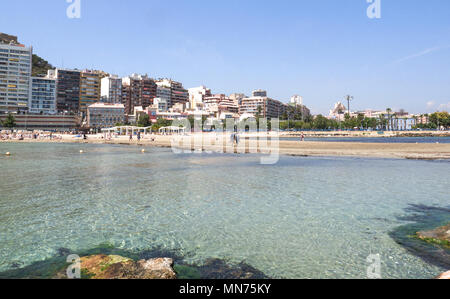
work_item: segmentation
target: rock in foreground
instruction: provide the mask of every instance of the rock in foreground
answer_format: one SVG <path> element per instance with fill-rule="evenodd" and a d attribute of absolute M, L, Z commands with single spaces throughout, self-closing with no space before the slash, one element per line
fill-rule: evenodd
<path fill-rule="evenodd" d="M 426 231 L 418 232 L 417 235 L 418 238 L 423 240 L 427 242 L 437 244 L 445 247 L 450 248 L 450 223 L 446 225 L 430 231 Z"/>
<path fill-rule="evenodd" d="M 173 260 L 169 258 L 163 258 L 135 261 L 131 259 L 115 255 L 94 255 L 81 258 L 81 268 L 82 278 L 97 279 L 176 279 L 176 274 L 173 268 Z M 62 275 L 58 275 L 58 277 L 62 277 Z"/>
<path fill-rule="evenodd" d="M 450 271 L 446 272 L 437 277 L 437 279 L 450 279 Z"/>

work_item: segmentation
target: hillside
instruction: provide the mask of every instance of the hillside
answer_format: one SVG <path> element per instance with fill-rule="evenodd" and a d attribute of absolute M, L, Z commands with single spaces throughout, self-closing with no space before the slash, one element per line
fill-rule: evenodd
<path fill-rule="evenodd" d="M 33 54 L 32 57 L 32 76 L 41 77 L 47 75 L 47 71 L 50 69 L 54 69 L 54 67 L 45 60 L 37 55 Z M 10 35 L 3 33 L 0 32 L 0 43 L 2 43 L 11 44 L 9 43 L 18 44 L 19 42 L 17 36 Z"/>
<path fill-rule="evenodd" d="M 17 43 L 17 36 L 10 35 L 3 33 L 0 32 L 0 43 L 4 43 L 8 44 L 12 42 L 15 43 Z"/>
<path fill-rule="evenodd" d="M 45 60 L 38 56 L 34 54 L 33 53 L 32 60 L 32 76 L 39 77 L 41 77 L 47 75 L 47 71 L 50 69 L 54 69 L 54 67 Z"/>

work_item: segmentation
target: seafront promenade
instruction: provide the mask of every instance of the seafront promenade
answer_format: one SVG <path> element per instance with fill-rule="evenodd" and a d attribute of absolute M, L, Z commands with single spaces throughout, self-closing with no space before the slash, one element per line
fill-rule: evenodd
<path fill-rule="evenodd" d="M 420 159 L 427 160 L 450 159 L 450 143 L 377 143 L 355 142 L 337 142 L 303 141 L 299 138 L 283 134 L 278 135 L 270 134 L 240 134 L 239 144 L 232 143 L 230 134 L 202 133 L 198 134 L 174 135 L 144 135 L 139 142 L 135 135 L 131 141 L 128 136 L 117 136 L 107 139 L 103 134 L 93 135 L 87 135 L 87 140 L 79 135 L 62 135 L 54 134 L 51 141 L 48 135 L 39 139 L 9 140 L 0 142 L 34 142 L 79 143 L 107 144 L 162 147 L 193 151 L 228 153 L 261 153 L 265 154 L 276 153 L 283 155 L 297 156 L 361 157 L 407 159 Z M 396 134 L 391 136 L 398 136 L 396 132 L 389 132 Z"/>

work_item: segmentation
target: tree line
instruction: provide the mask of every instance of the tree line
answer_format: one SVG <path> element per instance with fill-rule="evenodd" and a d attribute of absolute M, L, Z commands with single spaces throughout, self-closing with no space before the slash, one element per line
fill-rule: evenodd
<path fill-rule="evenodd" d="M 291 110 L 280 117 L 280 130 L 334 130 L 343 129 L 347 130 L 356 128 L 366 130 L 370 129 L 375 130 L 396 130 L 400 128 L 399 121 L 402 118 L 395 113 L 392 113 L 392 109 L 387 109 L 387 114 L 381 114 L 376 118 L 367 117 L 362 114 L 352 117 L 347 113 L 342 121 L 333 119 L 329 119 L 320 114 L 314 117 L 309 114 L 304 115 L 301 110 Z M 428 124 L 418 124 L 412 129 L 435 129 L 439 127 L 450 128 L 450 117 L 448 112 L 437 112 L 430 115 L 424 115 L 427 119 Z M 148 115 L 142 115 L 136 124 L 140 127 L 152 127 L 152 131 L 157 131 L 162 127 L 172 126 L 172 120 L 159 119 L 153 125 Z M 226 121 L 220 123 L 216 122 L 212 124 L 212 130 L 221 126 L 226 130 Z M 194 127 L 194 117 L 187 117 L 192 129 Z M 260 120 L 259 112 L 255 118 L 258 128 Z M 202 116 L 202 124 L 206 123 L 208 117 Z M 417 123 L 419 117 L 415 117 Z M 235 125 L 240 124 L 237 121 Z M 270 121 L 268 124 L 270 130 Z M 123 124 L 116 124 L 119 126 Z"/>
<path fill-rule="evenodd" d="M 413 128 L 416 129 L 435 129 L 443 127 L 443 128 L 448 129 L 450 128 L 450 114 L 447 112 L 436 112 L 432 114 L 425 114 L 420 116 L 420 118 L 425 119 L 425 123 L 417 123 L 418 124 Z M 415 117 L 416 121 L 417 122 L 419 117 Z"/>

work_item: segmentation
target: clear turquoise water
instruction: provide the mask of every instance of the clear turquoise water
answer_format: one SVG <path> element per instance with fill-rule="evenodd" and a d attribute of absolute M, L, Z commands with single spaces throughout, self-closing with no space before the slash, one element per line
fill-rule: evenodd
<path fill-rule="evenodd" d="M 63 247 L 74 251 L 88 249 L 106 241 L 126 250 L 142 250 L 158 246 L 184 254 L 193 253 L 186 258 L 188 262 L 199 263 L 208 258 L 222 258 L 232 263 L 244 261 L 272 277 L 301 278 L 366 278 L 367 255 L 380 253 L 382 261 L 382 277 L 387 278 L 430 278 L 445 270 L 424 261 L 396 243 L 389 234 L 392 230 L 408 223 L 398 219 L 410 204 L 445 207 L 450 206 L 450 163 L 421 161 L 379 159 L 282 157 L 278 164 L 271 166 L 259 165 L 259 157 L 248 155 L 210 155 L 206 154 L 174 155 L 170 149 L 148 148 L 144 155 L 138 147 L 74 144 L 0 144 L 0 153 L 11 152 L 11 157 L 0 155 L 0 271 L 10 270 L 14 262 L 23 266 L 55 256 L 57 249 Z"/>

